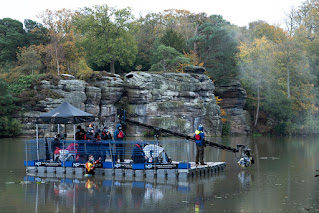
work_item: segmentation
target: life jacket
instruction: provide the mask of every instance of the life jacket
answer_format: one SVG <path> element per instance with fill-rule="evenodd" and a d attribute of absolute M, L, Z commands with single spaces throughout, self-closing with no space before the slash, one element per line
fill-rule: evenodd
<path fill-rule="evenodd" d="M 119 131 L 118 135 L 117 136 L 118 139 L 123 139 L 124 138 L 124 134 L 123 131 Z"/>
<path fill-rule="evenodd" d="M 93 172 L 94 168 L 94 166 L 89 160 L 85 165 L 86 171 L 89 172 Z"/>
<path fill-rule="evenodd" d="M 195 135 L 196 143 L 198 140 L 198 143 L 201 142 L 201 136 L 198 134 L 202 133 L 198 130 L 195 131 Z"/>
<path fill-rule="evenodd" d="M 139 150 L 143 150 L 139 144 L 135 144 L 135 146 L 139 148 Z"/>

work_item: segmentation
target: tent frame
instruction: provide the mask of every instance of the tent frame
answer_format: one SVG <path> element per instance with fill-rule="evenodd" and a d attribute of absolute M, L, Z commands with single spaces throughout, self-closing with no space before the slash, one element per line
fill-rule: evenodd
<path fill-rule="evenodd" d="M 38 128 L 38 124 L 58 124 L 58 134 L 60 130 L 59 127 L 60 124 L 64 124 L 65 131 L 66 133 L 66 124 L 73 124 L 73 131 L 74 155 L 76 155 L 75 140 L 76 142 L 75 131 L 75 124 L 77 124 L 87 122 L 95 121 L 95 119 L 94 115 L 85 112 L 76 108 L 72 105 L 67 102 L 65 102 L 61 104 L 61 105 L 54 109 L 44 114 L 39 116 L 36 123 L 36 130 L 37 152 L 37 158 L 38 162 L 40 160 L 39 155 L 39 139 Z M 65 114 L 66 111 L 70 112 L 68 113 L 70 114 Z M 62 123 L 58 122 L 60 121 L 64 121 Z M 63 142 L 63 149 L 65 148 Z"/>

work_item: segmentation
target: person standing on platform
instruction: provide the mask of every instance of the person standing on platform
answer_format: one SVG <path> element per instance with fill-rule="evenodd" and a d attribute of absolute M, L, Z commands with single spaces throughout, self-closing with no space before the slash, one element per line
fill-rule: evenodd
<path fill-rule="evenodd" d="M 206 147 L 205 143 L 204 138 L 203 126 L 201 125 L 200 124 L 198 130 L 196 130 L 194 135 L 196 142 L 196 164 L 198 165 L 200 161 L 201 166 L 202 165 L 208 165 L 204 163 L 204 148 Z"/>
<path fill-rule="evenodd" d="M 77 130 L 75 136 L 76 140 L 84 140 L 85 130 L 83 129 L 82 128 L 79 124 L 77 127 Z"/>
<path fill-rule="evenodd" d="M 101 134 L 102 143 L 102 147 L 105 147 L 105 156 L 109 155 L 111 160 L 112 158 L 113 160 L 112 153 L 113 150 L 109 150 L 112 149 L 111 143 L 112 137 L 112 136 L 107 127 L 104 127 Z M 104 150 L 103 148 L 102 150 Z"/>
<path fill-rule="evenodd" d="M 114 139 L 116 147 L 116 152 L 114 158 L 115 163 L 118 159 L 119 157 L 120 161 L 120 162 L 124 162 L 124 158 L 125 150 L 123 141 L 125 136 L 124 131 L 123 133 L 123 128 L 121 124 L 119 124 L 118 123 L 117 128 L 114 132 Z"/>

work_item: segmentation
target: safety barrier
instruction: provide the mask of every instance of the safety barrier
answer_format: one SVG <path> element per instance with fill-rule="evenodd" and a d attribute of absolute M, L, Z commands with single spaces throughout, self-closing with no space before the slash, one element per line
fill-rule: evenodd
<path fill-rule="evenodd" d="M 135 161 L 132 163 L 144 163 L 167 164 L 173 160 L 175 161 L 190 162 L 190 147 L 194 144 L 185 140 L 177 141 L 116 141 L 110 140 L 106 141 L 102 140 L 103 141 L 66 140 L 62 140 L 58 143 L 54 143 L 54 138 L 42 138 L 37 140 L 35 139 L 25 141 L 25 166 L 38 165 L 57 165 L 57 163 L 61 163 L 62 167 L 66 162 L 81 163 L 88 161 L 88 155 L 93 155 L 96 160 L 101 158 L 101 162 L 113 162 L 111 163 L 121 162 L 121 160 L 127 160 Z M 145 154 L 145 158 L 141 157 Z"/>
<path fill-rule="evenodd" d="M 96 160 L 102 158 L 97 164 L 95 170 L 97 175 L 106 175 L 133 177 L 163 177 L 172 178 L 174 177 L 185 178 L 213 173 L 224 169 L 226 165 L 224 162 L 207 162 L 207 165 L 197 165 L 191 161 L 191 154 L 194 150 L 195 143 L 186 140 L 178 141 L 118 141 L 83 141 L 63 140 L 58 144 L 53 143 L 53 138 L 44 138 L 46 139 L 32 140 L 25 141 L 25 164 L 28 173 L 38 173 L 52 175 L 52 174 L 61 175 L 82 176 L 85 170 L 84 167 L 89 155 L 93 155 Z M 55 148 L 56 145 L 61 148 Z"/>

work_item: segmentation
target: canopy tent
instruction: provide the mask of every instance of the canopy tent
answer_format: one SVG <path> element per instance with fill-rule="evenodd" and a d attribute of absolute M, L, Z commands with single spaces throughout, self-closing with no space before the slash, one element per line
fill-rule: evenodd
<path fill-rule="evenodd" d="M 95 119 L 94 115 L 90 114 L 79 109 L 78 109 L 72 105 L 67 102 L 64 102 L 59 106 L 51 111 L 39 116 L 37 119 L 36 123 L 36 127 L 37 149 L 37 157 L 39 161 L 39 153 L 38 132 L 38 124 L 73 124 L 74 138 L 74 147 L 75 145 L 75 124 L 87 122 L 95 121 Z M 64 148 L 64 143 L 63 145 L 63 150 Z"/>
<path fill-rule="evenodd" d="M 37 124 L 75 124 L 94 121 L 95 120 L 94 115 L 90 114 L 79 109 L 78 109 L 72 105 L 67 102 L 65 102 L 58 107 L 52 110 L 51 111 L 39 116 L 37 119 Z"/>

